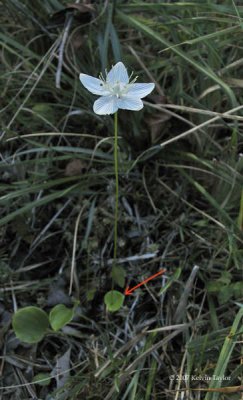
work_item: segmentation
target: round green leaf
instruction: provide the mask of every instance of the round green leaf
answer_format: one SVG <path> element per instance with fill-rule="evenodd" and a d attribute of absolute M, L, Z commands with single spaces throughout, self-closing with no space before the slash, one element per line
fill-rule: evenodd
<path fill-rule="evenodd" d="M 74 315 L 75 307 L 71 309 L 62 304 L 57 304 L 51 311 L 49 315 L 49 321 L 51 326 L 54 331 L 57 331 L 63 327 L 71 321 Z"/>
<path fill-rule="evenodd" d="M 50 374 L 46 373 L 40 373 L 36 375 L 35 375 L 32 381 L 32 383 L 39 384 L 37 385 L 44 386 L 48 386 L 50 384 L 51 380 Z"/>
<path fill-rule="evenodd" d="M 32 306 L 28 306 L 19 310 L 14 314 L 12 322 L 13 327 L 16 337 L 22 341 L 28 343 L 36 343 L 42 340 L 48 329 L 49 325 L 48 316 L 44 311 L 37 307 Z"/>
<path fill-rule="evenodd" d="M 109 312 L 114 312 L 118 310 L 122 307 L 124 300 L 124 295 L 118 291 L 114 290 L 107 292 L 104 298 L 105 303 Z"/>

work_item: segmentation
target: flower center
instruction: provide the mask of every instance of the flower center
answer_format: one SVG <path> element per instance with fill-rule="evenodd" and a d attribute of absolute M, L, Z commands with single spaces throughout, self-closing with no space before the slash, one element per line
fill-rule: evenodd
<path fill-rule="evenodd" d="M 117 81 L 114 86 L 110 88 L 111 93 L 117 97 L 117 98 L 121 98 L 124 93 L 125 95 L 128 85 L 125 84 Z"/>
<path fill-rule="evenodd" d="M 101 84 L 100 82 L 100 86 L 103 86 L 104 89 L 110 92 L 110 94 L 117 97 L 117 98 L 121 98 L 123 96 L 128 92 L 129 86 L 130 86 L 136 81 L 138 77 L 135 77 L 130 83 L 126 83 L 118 81 L 118 80 L 114 83 L 112 84 L 107 82 L 107 79 L 106 81 L 101 73 L 99 77 L 102 82 Z"/>

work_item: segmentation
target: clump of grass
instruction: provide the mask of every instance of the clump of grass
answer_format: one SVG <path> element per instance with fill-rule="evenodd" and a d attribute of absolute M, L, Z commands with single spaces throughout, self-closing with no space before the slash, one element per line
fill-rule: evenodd
<path fill-rule="evenodd" d="M 4 317 L 5 348 L 1 365 L 2 375 L 1 382 L 3 397 L 19 398 L 31 396 L 76 399 L 179 399 L 182 393 L 190 398 L 213 400 L 227 398 L 229 387 L 237 387 L 229 394 L 233 400 L 239 398 L 242 353 L 240 347 L 242 290 L 242 133 L 241 30 L 242 6 L 230 1 L 211 3 L 132 2 L 98 3 L 70 8 L 65 1 L 48 0 L 35 2 L 12 0 L 1 6 L 1 119 L 0 208 L 1 268 L 1 312 Z M 165 266 L 167 275 L 154 281 L 127 298 L 122 309 L 114 315 L 107 314 L 102 300 L 111 283 L 112 241 L 114 197 L 112 118 L 94 115 L 91 108 L 92 98 L 78 83 L 79 72 L 95 75 L 121 58 L 131 70 L 156 84 L 157 93 L 149 98 L 144 111 L 138 114 L 120 114 L 119 125 L 120 177 L 118 264 L 126 270 L 126 282 L 134 285 Z M 80 300 L 80 309 L 75 321 L 64 329 L 61 337 L 51 334 L 30 354 L 20 343 L 14 345 L 9 316 L 16 308 L 37 304 L 47 310 L 57 302 L 72 302 L 68 295 L 71 265 L 74 281 L 72 297 Z M 59 385 L 55 365 L 69 347 L 71 351 L 64 374 L 69 378 Z M 44 372 L 53 377 L 49 386 L 27 385 L 37 373 Z M 206 380 L 213 376 L 229 376 L 230 380 Z M 202 376 L 199 380 L 183 379 L 183 376 Z M 206 389 L 222 390 L 205 393 Z"/>

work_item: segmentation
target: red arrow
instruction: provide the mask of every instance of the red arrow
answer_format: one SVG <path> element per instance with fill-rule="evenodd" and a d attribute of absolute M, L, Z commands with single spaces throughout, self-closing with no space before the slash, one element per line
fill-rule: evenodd
<path fill-rule="evenodd" d="M 163 269 L 161 270 L 155 274 L 146 279 L 137 285 L 130 289 L 129 290 L 129 286 L 126 288 L 124 293 L 125 295 L 129 295 L 139 287 L 151 280 L 158 276 L 163 274 L 167 270 Z"/>

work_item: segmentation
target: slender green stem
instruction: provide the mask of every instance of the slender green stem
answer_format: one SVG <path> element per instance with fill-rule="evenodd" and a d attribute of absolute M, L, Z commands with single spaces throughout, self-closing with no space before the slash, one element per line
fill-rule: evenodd
<path fill-rule="evenodd" d="M 114 225 L 114 245 L 113 262 L 113 266 L 116 261 L 117 255 L 117 250 L 118 232 L 117 234 L 118 228 L 118 209 L 119 189 L 118 168 L 118 112 L 116 112 L 114 116 L 114 160 L 115 180 L 115 204 Z"/>

